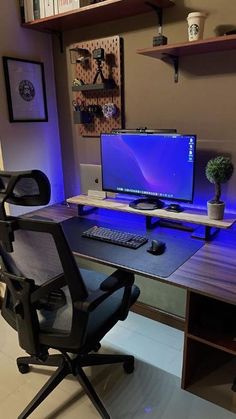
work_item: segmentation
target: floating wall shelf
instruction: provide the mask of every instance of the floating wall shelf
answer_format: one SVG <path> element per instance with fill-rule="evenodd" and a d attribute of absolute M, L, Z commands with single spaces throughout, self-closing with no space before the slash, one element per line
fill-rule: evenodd
<path fill-rule="evenodd" d="M 152 7 L 145 0 L 105 0 L 102 2 L 82 7 L 74 11 L 56 15 L 22 24 L 23 27 L 48 32 L 61 32 L 78 28 L 91 25 L 114 20 L 130 16 L 132 16 L 152 11 Z M 150 0 L 153 7 L 160 8 L 165 8 L 174 6 L 174 1 L 168 0 Z"/>
<path fill-rule="evenodd" d="M 168 45 L 137 50 L 137 53 L 143 55 L 154 58 L 164 60 L 170 60 L 174 63 L 175 67 L 175 81 L 179 80 L 178 79 L 178 61 L 179 57 L 213 52 L 231 50 L 236 49 L 236 35 L 226 35 L 224 36 L 216 37 L 198 41 L 187 42 L 183 43 Z"/>

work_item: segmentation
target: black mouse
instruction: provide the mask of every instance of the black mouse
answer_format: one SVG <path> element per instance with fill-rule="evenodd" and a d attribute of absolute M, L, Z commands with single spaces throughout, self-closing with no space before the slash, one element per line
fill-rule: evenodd
<path fill-rule="evenodd" d="M 182 212 L 183 210 L 183 208 L 178 204 L 169 204 L 165 209 L 166 211 L 175 212 Z"/>
<path fill-rule="evenodd" d="M 157 240 L 152 240 L 151 245 L 152 246 L 148 249 L 147 250 L 148 252 L 153 254 L 158 255 L 162 254 L 165 250 L 166 246 L 164 242 Z"/>

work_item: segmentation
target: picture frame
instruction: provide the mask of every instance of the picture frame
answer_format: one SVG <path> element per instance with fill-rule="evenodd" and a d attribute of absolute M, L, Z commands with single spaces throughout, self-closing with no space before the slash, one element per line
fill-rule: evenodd
<path fill-rule="evenodd" d="M 44 122 L 48 121 L 48 115 L 45 84 L 44 67 L 43 63 L 41 62 L 9 57 L 3 56 L 3 65 L 5 78 L 9 117 L 9 122 Z"/>

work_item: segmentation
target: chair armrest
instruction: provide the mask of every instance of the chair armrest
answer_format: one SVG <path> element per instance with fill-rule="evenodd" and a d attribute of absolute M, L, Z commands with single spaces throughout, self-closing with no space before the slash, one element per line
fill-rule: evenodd
<path fill-rule="evenodd" d="M 134 282 L 134 274 L 120 270 L 116 270 L 113 274 L 104 280 L 100 285 L 100 289 L 103 291 L 115 291 L 123 287 L 130 286 L 132 286 Z"/>
<path fill-rule="evenodd" d="M 31 294 L 31 303 L 33 304 L 39 301 L 39 299 L 44 297 L 49 293 L 53 291 L 58 290 L 67 284 L 65 278 L 63 274 L 60 274 L 49 280 L 44 283 Z"/>
<path fill-rule="evenodd" d="M 1 273 L 1 279 L 3 279 L 6 284 L 11 296 L 12 302 L 12 311 L 14 314 L 16 327 L 18 334 L 19 342 L 21 347 L 31 354 L 38 354 L 39 344 L 38 340 L 39 332 L 39 324 L 36 309 L 30 302 L 30 297 L 35 287 L 34 280 L 12 274 L 5 271 Z"/>
<path fill-rule="evenodd" d="M 34 290 L 31 295 L 30 301 L 32 305 L 37 305 L 37 308 L 41 309 L 45 309 L 51 311 L 57 310 L 66 304 L 66 298 L 64 292 L 60 289 L 67 284 L 64 275 L 60 274 L 49 280 Z"/>
<path fill-rule="evenodd" d="M 134 282 L 134 275 L 128 272 L 120 271 L 122 270 L 116 270 L 112 275 L 107 278 L 100 284 L 100 288 L 89 294 L 85 301 L 79 301 L 75 303 L 75 307 L 80 310 L 86 312 L 90 312 L 92 311 L 111 295 L 119 289 L 125 288 L 122 303 L 122 307 L 127 304 L 129 309 L 128 301 L 130 297 L 132 286 Z"/>
<path fill-rule="evenodd" d="M 105 290 L 113 290 L 113 292 L 117 290 L 122 287 L 124 287 L 124 293 L 120 309 L 120 320 L 125 320 L 128 314 L 130 306 L 130 301 L 133 283 L 134 283 L 134 276 L 135 275 L 130 272 L 125 272 L 121 270 L 116 270 L 114 274 L 109 277 L 105 280 L 104 280 L 100 286 L 100 289 Z"/>

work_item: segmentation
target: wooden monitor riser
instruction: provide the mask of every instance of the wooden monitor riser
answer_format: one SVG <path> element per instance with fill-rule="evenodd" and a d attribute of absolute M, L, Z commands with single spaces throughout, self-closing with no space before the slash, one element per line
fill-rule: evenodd
<path fill-rule="evenodd" d="M 163 219 L 189 223 L 222 229 L 229 229 L 234 223 L 236 219 L 231 216 L 227 216 L 227 214 L 223 220 L 213 220 L 209 219 L 206 213 L 204 215 L 204 211 L 196 210 L 192 210 L 188 208 L 184 211 L 179 213 L 173 212 L 168 212 L 164 209 L 158 209 L 150 211 L 144 210 L 140 211 L 129 207 L 127 200 L 113 199 L 110 198 L 102 200 L 86 196 L 88 195 L 79 195 L 67 199 L 67 202 L 72 204 L 95 207 L 130 213 L 136 214 Z"/>

